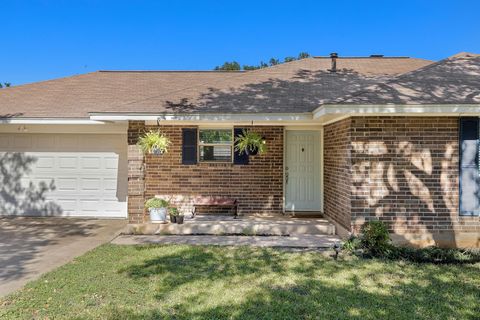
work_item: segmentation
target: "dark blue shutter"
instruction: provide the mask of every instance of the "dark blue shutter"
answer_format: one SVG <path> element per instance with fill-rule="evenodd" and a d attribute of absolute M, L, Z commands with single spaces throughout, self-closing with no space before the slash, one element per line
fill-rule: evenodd
<path fill-rule="evenodd" d="M 459 175 L 460 193 L 460 215 L 479 215 L 480 209 L 480 192 L 479 161 L 479 118 L 461 118 L 460 121 L 459 146 L 460 156 Z"/>
<path fill-rule="evenodd" d="M 197 164 L 197 128 L 182 128 L 182 164 L 186 165 Z"/>
<path fill-rule="evenodd" d="M 245 153 L 240 154 L 239 152 L 234 149 L 234 164 L 245 165 L 249 164 L 249 156 Z M 239 136 L 243 131 L 245 129 L 241 128 L 234 128 L 234 136 L 235 138 Z"/>

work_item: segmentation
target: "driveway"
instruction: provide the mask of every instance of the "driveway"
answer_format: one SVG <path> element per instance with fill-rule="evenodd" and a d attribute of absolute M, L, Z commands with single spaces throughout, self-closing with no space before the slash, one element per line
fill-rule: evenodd
<path fill-rule="evenodd" d="M 127 224 L 127 220 L 96 220 L 56 218 L 0 218 L 0 296 L 3 296 L 20 288 L 27 282 L 37 278 L 42 274 L 58 267 L 94 248 L 113 239 Z"/>

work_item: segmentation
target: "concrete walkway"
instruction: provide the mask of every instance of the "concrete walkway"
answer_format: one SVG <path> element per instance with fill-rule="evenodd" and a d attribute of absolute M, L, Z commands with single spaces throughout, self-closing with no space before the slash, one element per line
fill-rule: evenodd
<path fill-rule="evenodd" d="M 340 241 L 340 237 L 333 235 L 325 235 L 297 234 L 299 235 L 281 236 L 224 236 L 192 235 L 169 235 L 165 236 L 157 235 L 121 235 L 115 238 L 111 243 L 119 245 L 157 244 L 178 244 L 201 245 L 236 246 L 274 247 L 281 248 L 314 249 L 322 249 L 331 248 L 335 243 Z"/>
<path fill-rule="evenodd" d="M 13 218 L 0 218 L 0 297 L 21 288 L 27 282 L 37 278 L 44 273 L 52 270 L 64 264 L 94 248 L 113 239 L 126 226 L 127 220 L 96 220 L 56 218 L 28 218 L 17 217 Z"/>

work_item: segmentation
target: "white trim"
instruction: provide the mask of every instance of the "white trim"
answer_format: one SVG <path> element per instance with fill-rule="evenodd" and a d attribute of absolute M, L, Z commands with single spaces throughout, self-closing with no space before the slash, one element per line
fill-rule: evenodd
<path fill-rule="evenodd" d="M 324 127 L 322 127 L 320 131 L 320 210 L 323 214 L 324 212 Z"/>
<path fill-rule="evenodd" d="M 317 119 L 328 114 L 348 114 L 352 115 L 373 114 L 389 114 L 410 115 L 412 114 L 425 116 L 434 115 L 460 115 L 476 115 L 480 114 L 480 104 L 459 104 L 437 105 L 393 105 L 324 105 L 319 107 L 312 112 L 313 116 L 313 119 Z"/>
<path fill-rule="evenodd" d="M 21 134 L 26 133 L 71 133 L 94 134 L 103 134 L 107 133 L 112 134 L 127 134 L 128 125 L 124 122 L 116 123 L 86 124 L 15 124 L 9 123 L 0 125 L 0 133 L 17 133 Z"/>
<path fill-rule="evenodd" d="M 45 118 L 0 118 L 0 124 L 69 124 L 78 125 L 103 124 L 107 123 L 104 121 L 100 121 L 88 119 L 69 119 L 63 118 L 59 119 Z"/>
<path fill-rule="evenodd" d="M 258 113 L 230 114 L 226 113 L 222 114 L 153 114 L 124 114 L 90 113 L 90 120 L 107 121 L 125 121 L 129 120 L 160 121 L 299 121 L 312 120 L 312 114 L 308 112 L 306 113 Z"/>

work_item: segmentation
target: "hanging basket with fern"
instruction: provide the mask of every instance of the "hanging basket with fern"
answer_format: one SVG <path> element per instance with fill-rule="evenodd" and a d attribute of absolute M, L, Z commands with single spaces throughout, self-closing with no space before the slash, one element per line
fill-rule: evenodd
<path fill-rule="evenodd" d="M 172 142 L 164 134 L 159 131 L 151 130 L 141 135 L 137 143 L 138 146 L 140 147 L 144 154 L 148 154 L 161 155 L 168 152 L 168 148 Z"/>
<path fill-rule="evenodd" d="M 267 147 L 265 138 L 256 132 L 252 131 L 243 130 L 241 134 L 235 139 L 235 150 L 241 154 L 246 154 L 252 156 L 259 154 L 263 154 L 267 152 Z"/>

